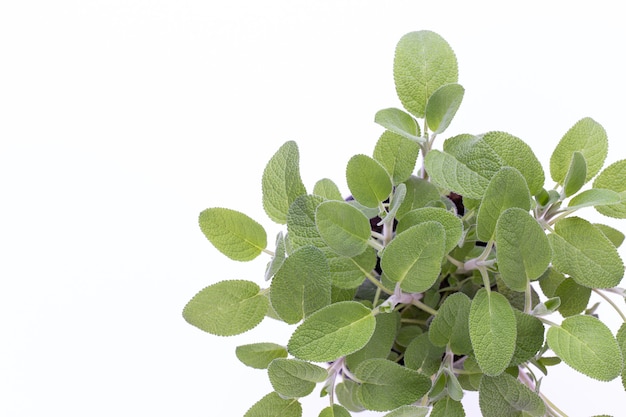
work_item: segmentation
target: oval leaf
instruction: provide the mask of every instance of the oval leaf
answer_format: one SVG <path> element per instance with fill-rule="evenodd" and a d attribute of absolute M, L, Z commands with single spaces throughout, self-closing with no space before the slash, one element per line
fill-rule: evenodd
<path fill-rule="evenodd" d="M 575 316 L 564 319 L 560 326 L 551 326 L 547 333 L 547 342 L 549 347 L 567 364 L 574 369 L 592 378 L 604 381 L 609 381 L 619 376 L 622 369 L 622 357 L 618 343 L 608 327 L 599 320 L 591 316 Z"/>
<path fill-rule="evenodd" d="M 472 350 L 468 324 L 471 301 L 465 294 L 460 292 L 448 296 L 440 307 L 429 328 L 428 334 L 431 341 L 434 345 L 443 347 L 449 344 L 451 351 L 458 355 L 469 354 Z"/>
<path fill-rule="evenodd" d="M 597 207 L 596 210 L 606 216 L 623 219 L 626 218 L 626 181 L 624 180 L 626 177 L 626 160 L 620 160 L 610 165 L 600 173 L 593 183 L 594 188 L 608 189 L 616 192 L 620 194 L 622 201 L 618 203 L 607 206 Z"/>
<path fill-rule="evenodd" d="M 282 399 L 277 392 L 272 392 L 264 397 L 252 406 L 243 417 L 302 417 L 302 408 L 300 403 L 295 399 Z"/>
<path fill-rule="evenodd" d="M 458 245 L 463 235 L 463 225 L 460 218 L 446 209 L 434 207 L 424 207 L 409 212 L 403 216 L 396 229 L 396 233 L 400 234 L 411 227 L 424 222 L 433 221 L 439 222 L 444 228 L 445 232 L 445 252 L 448 253 Z"/>
<path fill-rule="evenodd" d="M 271 362 L 268 368 L 268 373 L 270 381 L 274 390 L 284 398 L 297 398 L 304 397 L 310 394 L 318 383 L 324 382 L 328 376 L 328 371 L 319 366 L 301 360 L 278 358 Z"/>
<path fill-rule="evenodd" d="M 579 191 L 586 182 L 587 169 L 586 162 L 582 153 L 576 151 L 572 154 L 572 158 L 563 184 L 563 190 L 566 197 L 568 197 Z"/>
<path fill-rule="evenodd" d="M 568 205 L 568 210 L 575 210 L 586 207 L 594 206 L 614 205 L 621 202 L 621 196 L 616 192 L 611 190 L 605 189 L 592 188 L 582 192 L 571 199 Z"/>
<path fill-rule="evenodd" d="M 253 344 L 244 345 L 236 347 L 236 356 L 241 362 L 250 367 L 257 369 L 266 369 L 273 360 L 277 358 L 285 358 L 288 356 L 287 349 L 283 346 L 273 343 L 255 343 Z"/>
<path fill-rule="evenodd" d="M 329 247 L 341 255 L 351 257 L 361 254 L 368 246 L 367 242 L 371 234 L 371 228 L 369 220 L 363 213 L 353 206 L 345 202 L 337 201 L 327 201 L 322 203 L 316 208 L 315 221 L 319 234 Z"/>
<path fill-rule="evenodd" d="M 376 113 L 374 122 L 386 128 L 387 130 L 407 139 L 418 142 L 422 142 L 425 140 L 419 136 L 421 136 L 419 125 L 415 119 L 409 114 L 400 109 L 394 108 L 382 109 Z"/>
<path fill-rule="evenodd" d="M 478 291 L 472 301 L 469 317 L 469 332 L 476 359 L 482 371 L 487 375 L 495 376 L 501 374 L 509 365 L 516 346 L 516 320 L 513 310 L 508 301 L 503 295 L 495 292 L 489 292 L 483 288 Z"/>
<path fill-rule="evenodd" d="M 414 141 L 405 138 L 392 132 L 386 131 L 380 137 L 375 147 L 373 154 L 374 159 L 382 165 L 391 176 L 393 185 L 397 185 L 405 181 L 409 178 L 415 167 L 417 158 L 419 153 L 419 145 Z"/>
<path fill-rule="evenodd" d="M 260 291 L 260 287 L 253 282 L 241 280 L 232 280 L 219 282 L 203 289 L 190 300 L 183 310 L 183 316 L 187 322 L 209 333 L 221 336 L 229 336 L 239 334 L 252 329 L 262 321 L 269 309 L 269 301 Z"/>
<path fill-rule="evenodd" d="M 481 199 L 489 183 L 490 175 L 479 170 L 474 170 L 451 155 L 447 153 L 436 150 L 431 150 L 426 156 L 424 164 L 427 172 L 434 182 L 444 189 L 454 192 L 468 198 Z"/>
<path fill-rule="evenodd" d="M 326 362 L 335 360 L 341 356 L 345 356 L 358 350 L 365 346 L 375 330 L 376 320 L 370 309 L 357 301 L 347 301 L 333 304 L 319 310 L 307 318 L 293 333 L 288 344 L 288 350 L 294 357 L 315 362 Z"/>
<path fill-rule="evenodd" d="M 380 203 L 387 199 L 392 190 L 392 183 L 388 173 L 382 165 L 375 160 L 365 155 L 355 155 L 349 161 L 347 165 L 346 172 L 347 184 L 355 200 L 367 207 L 378 207 Z"/>
<path fill-rule="evenodd" d="M 342 406 L 337 404 L 333 404 L 333 405 L 325 408 L 320 412 L 319 417 L 351 417 L 351 416 L 347 409 Z"/>
<path fill-rule="evenodd" d="M 429 98 L 426 105 L 425 114 L 427 125 L 434 133 L 439 134 L 446 130 L 456 113 L 461 104 L 465 90 L 460 84 L 453 83 L 440 86 Z"/>
<path fill-rule="evenodd" d="M 479 406 L 484 417 L 524 417 L 528 416 L 537 417 L 543 417 L 546 411 L 544 402 L 539 395 L 530 389 L 508 373 L 504 373 L 498 376 L 483 376 L 481 380 L 479 391 Z"/>
<path fill-rule="evenodd" d="M 336 200 L 343 201 L 343 197 L 336 184 L 332 180 L 325 178 L 316 182 L 315 186 L 314 184 L 313 194 L 320 196 L 328 200 Z"/>
<path fill-rule="evenodd" d="M 231 259 L 239 261 L 248 261 L 256 258 L 267 247 L 267 235 L 264 228 L 258 223 L 246 215 L 237 211 L 224 208 L 210 208 L 201 212 L 199 218 L 199 224 L 202 231 L 207 238 L 218 250 Z"/>

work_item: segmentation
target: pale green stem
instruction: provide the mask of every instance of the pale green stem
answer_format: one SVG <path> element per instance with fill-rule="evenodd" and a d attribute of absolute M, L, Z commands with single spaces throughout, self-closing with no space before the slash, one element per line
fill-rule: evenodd
<path fill-rule="evenodd" d="M 481 275 L 483 280 L 483 284 L 488 293 L 491 291 L 491 285 L 486 267 L 482 266 L 480 266 L 476 269 L 478 269 Z"/>
<path fill-rule="evenodd" d="M 566 413 L 561 410 L 553 403 L 542 393 L 540 391 L 539 395 L 550 410 L 555 412 L 559 414 L 562 417 L 568 417 Z"/>
<path fill-rule="evenodd" d="M 384 246 L 373 238 L 372 238 L 367 241 L 368 245 L 372 247 L 376 250 L 380 252 L 381 251 L 384 249 Z"/>
<path fill-rule="evenodd" d="M 381 287 L 377 287 L 377 289 L 373 302 L 373 307 L 376 307 L 379 301 L 382 290 Z"/>
<path fill-rule="evenodd" d="M 365 273 L 366 278 L 372 283 L 379 289 L 387 294 L 392 295 L 394 294 L 394 292 L 386 288 L 380 281 L 370 274 L 369 273 Z"/>
<path fill-rule="evenodd" d="M 626 321 L 626 316 L 612 300 L 603 292 L 598 289 L 592 289 L 595 293 L 599 295 L 613 307 L 617 312 L 620 316 L 625 323 Z"/>
<path fill-rule="evenodd" d="M 525 313 L 530 314 L 532 310 L 532 288 L 529 280 L 527 283 L 525 294 L 525 302 L 524 311 Z"/>
<path fill-rule="evenodd" d="M 262 253 L 263 252 L 273 257 L 275 256 L 275 253 L 273 251 L 266 249 L 262 249 Z"/>
<path fill-rule="evenodd" d="M 412 304 L 424 311 L 434 316 L 435 316 L 439 313 L 437 311 L 425 304 L 418 300 L 413 300 Z"/>

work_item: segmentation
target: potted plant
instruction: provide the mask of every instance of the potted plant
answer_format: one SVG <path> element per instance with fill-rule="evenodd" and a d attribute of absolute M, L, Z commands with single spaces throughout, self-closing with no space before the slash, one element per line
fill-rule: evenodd
<path fill-rule="evenodd" d="M 458 135 L 439 141 L 461 105 L 465 89 L 458 83 L 457 58 L 448 43 L 433 31 L 418 31 L 403 36 L 397 44 L 394 61 L 394 81 L 403 109 L 389 108 L 377 112 L 374 121 L 385 128 L 370 155 L 357 154 L 347 162 L 346 179 L 351 195 L 346 199 L 332 179 L 322 178 L 308 191 L 300 178 L 298 145 L 289 140 L 272 156 L 262 175 L 263 207 L 271 220 L 286 227 L 270 249 L 265 228 L 242 212 L 216 206 L 202 211 L 198 220 L 203 233 L 218 250 L 235 261 L 249 261 L 263 254 L 269 258 L 264 281 L 228 280 L 215 283 L 197 293 L 184 308 L 183 316 L 190 324 L 217 336 L 231 336 L 250 330 L 267 317 L 297 326 L 288 342 L 266 340 L 236 348 L 238 360 L 253 368 L 266 369 L 273 391 L 253 405 L 245 416 L 302 416 L 299 399 L 311 394 L 319 383 L 321 396 L 328 396 L 328 406 L 318 412 L 320 417 L 345 416 L 364 410 L 387 412 L 386 416 L 465 416 L 461 400 L 465 391 L 479 391 L 479 405 L 484 417 L 566 415 L 540 391 L 540 382 L 550 367 L 562 362 L 591 378 L 603 381 L 625 378 L 626 324 L 614 335 L 589 304 L 592 292 L 604 298 L 626 322 L 626 318 L 610 297 L 626 295 L 619 287 L 625 268 L 617 250 L 625 234 L 607 225 L 591 223 L 578 215 L 591 206 L 605 216 L 626 219 L 626 159 L 604 167 L 608 146 L 607 134 L 599 123 L 589 117 L 575 122 L 558 143 L 550 158 L 549 175 L 556 186 L 547 189 L 543 168 L 530 147 L 520 139 L 502 131 Z"/>

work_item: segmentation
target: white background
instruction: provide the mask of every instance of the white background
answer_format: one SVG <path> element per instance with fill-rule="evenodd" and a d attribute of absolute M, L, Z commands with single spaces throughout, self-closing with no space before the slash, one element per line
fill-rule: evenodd
<path fill-rule="evenodd" d="M 180 315 L 184 304 L 201 288 L 224 279 L 249 279 L 261 283 L 267 257 L 248 263 L 233 263 L 214 249 L 197 228 L 197 215 L 204 207 L 223 206 L 243 211 L 266 226 L 270 237 L 280 230 L 263 214 L 259 182 L 265 163 L 285 140 L 296 140 L 300 146 L 302 178 L 310 190 L 317 179 L 330 176 L 347 192 L 343 175 L 347 160 L 355 153 L 371 153 L 382 128 L 372 123 L 376 110 L 399 105 L 392 79 L 393 50 L 398 39 L 407 32 L 429 28 L 441 34 L 457 53 L 465 99 L 448 134 L 506 130 L 530 143 L 546 167 L 551 151 L 563 134 L 579 119 L 590 115 L 607 129 L 611 146 L 607 163 L 626 157 L 624 141 L 625 53 L 626 27 L 619 2 L 510 2 L 340 1 L 29 1 L 0 2 L 0 416 L 127 416 L 240 415 L 272 389 L 264 372 L 240 365 L 233 352 L 237 345 L 259 341 L 286 342 L 293 328 L 268 320 L 249 333 L 231 338 L 212 337 L 187 324 Z M 608 384 L 590 380 L 562 365 L 543 383 L 543 391 L 570 416 L 624 415 L 626 396 L 618 379 Z M 315 416 L 327 402 L 313 397 L 304 401 L 304 416 Z M 464 403 L 469 416 L 478 416 L 476 395 L 469 395 Z M 619 323 L 614 312 L 604 307 L 599 311 L 615 331 Z M 602 219 L 590 208 L 581 215 L 596 221 Z M 625 221 L 606 221 L 624 230 Z"/>

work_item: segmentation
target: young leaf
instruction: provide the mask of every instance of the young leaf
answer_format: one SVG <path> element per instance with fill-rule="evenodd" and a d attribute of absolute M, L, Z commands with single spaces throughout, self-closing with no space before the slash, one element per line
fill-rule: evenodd
<path fill-rule="evenodd" d="M 594 188 L 600 188 L 612 190 L 620 194 L 622 201 L 618 203 L 607 206 L 597 207 L 596 210 L 606 216 L 623 219 L 626 218 L 626 181 L 623 180 L 626 178 L 626 160 L 620 160 L 610 165 L 601 172 L 595 180 L 593 184 Z"/>
<path fill-rule="evenodd" d="M 612 190 L 593 188 L 582 192 L 571 199 L 568 205 L 568 210 L 573 210 L 591 206 L 598 206 L 613 205 L 620 202 L 621 200 L 620 194 Z"/>
<path fill-rule="evenodd" d="M 231 259 L 238 261 L 249 261 L 256 258 L 267 246 L 267 236 L 263 227 L 258 223 L 243 213 L 234 210 L 223 208 L 210 208 L 201 212 L 199 216 L 199 225 L 201 230 L 207 238 L 218 250 Z"/>
<path fill-rule="evenodd" d="M 393 185 L 397 185 L 407 180 L 414 170 L 419 151 L 419 146 L 416 142 L 389 131 L 387 131 L 382 134 L 375 147 L 373 154 L 374 159 L 382 165 L 391 176 Z"/>
<path fill-rule="evenodd" d="M 355 155 L 349 161 L 346 170 L 346 177 L 348 186 L 355 200 L 367 207 L 378 207 L 380 203 L 387 199 L 392 190 L 392 183 L 388 173 L 382 165 L 375 160 L 365 155 Z"/>
<path fill-rule="evenodd" d="M 566 197 L 568 197 L 579 191 L 586 182 L 587 168 L 585 159 L 582 153 L 575 151 L 572 155 L 571 161 L 563 183 L 563 190 Z"/>
<path fill-rule="evenodd" d="M 318 383 L 324 382 L 328 376 L 328 371 L 319 366 L 301 360 L 293 359 L 278 358 L 271 362 L 268 368 L 268 375 L 273 388 L 282 398 L 299 398 L 304 397 L 310 394 Z"/>
<path fill-rule="evenodd" d="M 344 256 L 351 257 L 361 254 L 368 246 L 367 242 L 371 234 L 371 226 L 368 218 L 356 208 L 346 202 L 340 201 L 327 201 L 322 203 L 316 208 L 315 221 L 319 234 L 329 247 L 339 254 Z"/>
<path fill-rule="evenodd" d="M 268 216 L 277 223 L 282 224 L 286 224 L 286 218 L 289 207 L 297 197 L 306 194 L 306 190 L 301 180 L 299 168 L 299 153 L 297 144 L 293 141 L 288 141 L 280 147 L 278 151 L 274 154 L 266 166 L 263 173 L 262 180 L 263 206 Z"/>
<path fill-rule="evenodd" d="M 593 224 L 596 228 L 600 230 L 611 242 L 616 248 L 619 248 L 623 242 L 625 238 L 624 234 L 618 230 L 607 225 L 601 224 Z"/>
<path fill-rule="evenodd" d="M 421 136 L 420 127 L 416 120 L 409 114 L 400 109 L 394 108 L 388 108 L 379 111 L 376 113 L 374 122 L 386 128 L 390 132 L 392 132 L 400 136 L 419 143 L 425 141 Z"/>
<path fill-rule="evenodd" d="M 276 248 L 274 252 L 272 259 L 268 264 L 266 268 L 265 277 L 266 282 L 271 279 L 281 267 L 283 263 L 286 258 L 286 248 L 285 239 L 283 235 L 283 232 L 279 232 L 276 239 Z"/>
<path fill-rule="evenodd" d="M 449 344 L 452 352 L 458 355 L 464 355 L 469 354 L 472 350 L 472 344 L 470 339 L 468 322 L 471 303 L 470 299 L 464 294 L 459 292 L 448 296 L 440 307 L 429 328 L 429 337 L 432 343 L 437 346 L 445 346 Z"/>
<path fill-rule="evenodd" d="M 359 287 L 363 283 L 366 274 L 371 273 L 375 268 L 377 261 L 376 251 L 369 246 L 364 252 L 357 256 L 353 257 L 348 257 L 326 253 L 329 262 L 332 282 L 333 286 L 343 289 L 351 289 Z"/>
<path fill-rule="evenodd" d="M 320 196 L 328 200 L 336 200 L 343 201 L 343 197 L 336 184 L 332 180 L 325 178 L 316 182 L 315 186 L 314 184 L 313 194 Z"/>
<path fill-rule="evenodd" d="M 404 405 L 384 415 L 383 417 L 426 417 L 430 411 L 429 407 L 425 407 L 412 405 Z"/>
<path fill-rule="evenodd" d="M 400 315 L 396 312 L 377 314 L 375 331 L 366 345 L 361 349 L 351 354 L 346 357 L 346 364 L 349 369 L 355 369 L 362 362 L 369 359 L 378 358 L 387 358 L 391 350 L 400 326 Z"/>
<path fill-rule="evenodd" d="M 283 346 L 273 343 L 252 343 L 254 344 L 242 345 L 237 347 L 235 352 L 238 359 L 244 364 L 250 367 L 258 369 L 266 369 L 273 360 L 279 358 L 286 358 L 288 355 L 287 349 Z"/>
<path fill-rule="evenodd" d="M 342 405 L 344 407 L 350 411 L 355 412 L 360 412 L 366 409 L 361 403 L 358 397 L 357 391 L 358 389 L 358 384 L 350 379 L 344 379 L 344 381 L 336 385 L 335 390 L 335 394 L 338 400 Z"/>
<path fill-rule="evenodd" d="M 307 318 L 293 333 L 288 344 L 288 350 L 294 356 L 301 359 L 317 362 L 326 362 L 335 360 L 341 356 L 345 356 L 358 350 L 365 346 L 375 330 L 376 320 L 370 309 L 355 300 L 332 304 L 319 310 Z"/>
<path fill-rule="evenodd" d="M 220 336 L 231 336 L 245 332 L 257 326 L 263 319 L 268 311 L 269 301 L 260 291 L 259 286 L 254 282 L 242 280 L 230 280 L 219 282 L 205 288 L 198 293 L 188 302 L 183 311 L 183 316 L 188 323 L 206 332 Z"/>
<path fill-rule="evenodd" d="M 461 402 L 453 400 L 448 395 L 442 399 L 436 402 L 433 407 L 430 417 L 465 417 L 465 412 Z"/>
<path fill-rule="evenodd" d="M 502 295 L 482 288 L 476 293 L 471 305 L 469 317 L 469 332 L 476 359 L 483 372 L 487 375 L 493 376 L 501 374 L 509 365 L 516 346 L 516 319 L 508 300 Z"/>
<path fill-rule="evenodd" d="M 379 226 L 385 224 L 392 224 L 396 218 L 397 213 L 401 206 L 406 196 L 406 186 L 403 182 L 395 187 L 389 206 L 388 211 L 384 218 L 378 223 Z"/>
<path fill-rule="evenodd" d="M 484 417 L 524 417 L 528 416 L 537 417 L 543 417 L 546 412 L 545 405 L 542 399 L 533 391 L 512 376 L 506 373 L 503 373 L 497 376 L 483 376 L 480 384 L 479 395 L 479 406 Z"/>
<path fill-rule="evenodd" d="M 424 164 L 427 172 L 434 182 L 443 188 L 461 195 L 468 198 L 481 199 L 488 185 L 490 177 L 489 173 L 485 173 L 479 169 L 475 170 L 460 161 L 450 154 L 436 150 L 431 150 L 426 156 Z"/>
<path fill-rule="evenodd" d="M 428 392 L 431 386 L 431 380 L 424 375 L 386 359 L 371 359 L 361 363 L 354 371 L 356 377 L 362 382 L 357 391 L 360 400 L 368 409 L 376 411 L 388 411 L 404 405 L 408 405 L 415 402 Z"/>
<path fill-rule="evenodd" d="M 552 179 L 559 184 L 563 184 L 567 174 L 574 152 L 580 152 L 586 161 L 587 171 L 584 183 L 588 182 L 592 178 L 600 171 L 608 152 L 608 141 L 606 132 L 603 127 L 594 120 L 590 118 L 584 118 L 577 122 L 562 138 L 555 149 L 550 159 L 550 171 Z M 596 188 L 605 188 L 599 186 Z"/>
<path fill-rule="evenodd" d="M 507 209 L 513 207 L 517 207 L 527 212 L 530 210 L 530 194 L 525 179 L 517 169 L 510 167 L 503 167 L 492 177 L 483 197 L 477 216 L 476 223 L 476 231 L 478 239 L 486 242 L 493 239 L 496 231 L 496 224 L 501 214 Z"/>
<path fill-rule="evenodd" d="M 506 210 L 500 215 L 496 225 L 496 254 L 501 278 L 511 290 L 524 292 L 529 282 L 540 277 L 547 268 L 551 260 L 551 249 L 546 235 L 539 223 L 524 209 L 514 207 Z"/>
<path fill-rule="evenodd" d="M 315 221 L 315 215 L 317 207 L 324 201 L 324 198 L 317 195 L 304 195 L 296 199 L 289 209 L 287 217 L 287 235 L 294 251 L 302 246 L 314 246 L 323 249 L 328 246 L 319 234 Z"/>
<path fill-rule="evenodd" d="M 460 84 L 453 83 L 442 86 L 435 90 L 428 99 L 425 110 L 425 116 L 428 127 L 436 134 L 441 133 L 447 129 L 461 104 L 465 90 Z"/>
<path fill-rule="evenodd" d="M 445 229 L 439 222 L 429 221 L 412 227 L 395 237 L 385 249 L 381 259 L 381 266 L 387 277 L 392 281 L 400 284 L 401 288 L 407 292 L 423 292 L 432 286 L 438 277 L 441 270 L 441 264 L 445 251 Z"/>
<path fill-rule="evenodd" d="M 430 31 L 419 31 L 406 34 L 401 38 L 396 47 L 394 61 L 394 77 L 397 94 L 404 107 L 415 116 L 421 118 L 425 116 L 426 103 L 433 92 L 443 85 L 458 82 L 458 67 L 455 55 L 447 42 L 439 35 Z"/>
<path fill-rule="evenodd" d="M 277 392 L 272 392 L 264 397 L 252 406 L 243 417 L 302 417 L 302 408 L 300 403 L 295 399 L 282 399 Z"/>
<path fill-rule="evenodd" d="M 396 217 L 400 219 L 407 213 L 415 209 L 425 207 L 429 202 L 436 201 L 440 201 L 441 196 L 437 187 L 431 182 L 415 176 L 412 176 L 403 183 L 406 185 L 407 189 L 406 195 L 397 213 Z"/>
<path fill-rule="evenodd" d="M 559 297 L 560 301 L 559 311 L 563 317 L 567 317 L 582 313 L 587 307 L 591 293 L 591 289 L 578 284 L 571 278 L 566 278 L 557 288 L 553 296 Z"/>
<path fill-rule="evenodd" d="M 570 275 L 575 281 L 581 285 L 592 288 L 608 288 L 616 286 L 621 280 L 624 274 L 624 266 L 615 247 L 599 230 L 586 220 L 576 217 L 570 217 L 558 221 L 555 226 L 556 233 L 548 236 L 553 252 L 553 266 L 562 273 Z"/>
<path fill-rule="evenodd" d="M 622 369 L 623 361 L 618 343 L 608 327 L 601 321 L 591 316 L 575 316 L 564 319 L 560 326 L 553 326 L 548 329 L 547 336 L 548 346 L 567 364 L 574 369 L 592 378 L 604 381 L 609 381 L 620 375 Z"/>
<path fill-rule="evenodd" d="M 318 249 L 312 246 L 306 246 L 297 250 L 285 260 L 284 264 L 276 274 L 270 286 L 270 300 L 275 311 L 282 320 L 289 324 L 295 324 L 319 309 L 330 304 L 331 300 L 331 278 L 328 263 L 323 253 Z"/>
<path fill-rule="evenodd" d="M 545 329 L 543 324 L 540 320 L 533 316 L 514 309 L 516 321 L 517 334 L 516 345 L 509 367 L 516 366 L 533 358 L 536 354 L 543 346 Z"/>
<path fill-rule="evenodd" d="M 333 405 L 325 408 L 320 412 L 319 417 L 349 417 L 351 416 L 348 410 L 342 406 L 337 404 L 333 404 Z"/>
<path fill-rule="evenodd" d="M 441 358 L 446 349 L 444 348 L 433 345 L 429 338 L 428 334 L 424 333 L 416 337 L 406 348 L 404 360 L 407 368 L 419 371 L 423 374 L 429 376 L 434 374 L 439 368 L 441 364 Z"/>
<path fill-rule="evenodd" d="M 412 227 L 418 224 L 430 221 L 434 221 L 438 222 L 444 227 L 445 233 L 445 252 L 448 253 L 458 245 L 463 235 L 463 225 L 461 219 L 451 212 L 445 209 L 434 207 L 425 207 L 410 211 L 404 215 L 398 224 L 395 232 L 399 234 Z"/>

